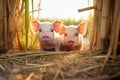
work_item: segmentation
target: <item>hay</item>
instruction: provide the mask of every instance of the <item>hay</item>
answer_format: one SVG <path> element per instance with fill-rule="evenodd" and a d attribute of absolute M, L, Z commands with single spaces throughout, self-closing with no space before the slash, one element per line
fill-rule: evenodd
<path fill-rule="evenodd" d="M 120 62 L 119 55 L 117 61 L 113 64 L 110 60 L 109 63 L 107 65 L 105 70 L 101 73 L 100 71 L 100 67 L 102 66 L 105 56 L 100 53 L 103 51 L 99 50 L 95 51 L 96 50 L 93 50 L 90 55 L 89 51 L 85 51 L 79 52 L 80 51 L 63 52 L 53 52 L 45 51 L 39 52 L 41 51 L 33 52 L 15 53 L 1 55 L 0 58 L 0 71 L 1 69 L 0 76 L 1 78 L 1 76 L 8 80 L 109 80 L 117 76 L 118 77 L 120 69 L 120 65 L 119 60 Z M 112 71 L 111 69 L 112 66 Z M 111 77 L 112 76 L 114 77 Z"/>

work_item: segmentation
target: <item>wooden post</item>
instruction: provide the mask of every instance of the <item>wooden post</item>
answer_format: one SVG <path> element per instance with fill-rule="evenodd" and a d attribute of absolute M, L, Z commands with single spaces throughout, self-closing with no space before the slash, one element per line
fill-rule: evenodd
<path fill-rule="evenodd" d="M 4 21 L 3 16 L 3 1 L 5 0 L 0 0 L 0 52 L 3 52 L 4 46 L 4 39 L 3 34 L 4 36 L 3 31 L 3 25 Z"/>
<path fill-rule="evenodd" d="M 105 43 L 106 31 L 107 25 L 108 15 L 110 12 L 109 13 L 110 0 L 103 0 L 102 12 L 101 15 L 100 28 L 100 37 L 99 48 L 105 50 L 103 49 L 107 49 L 105 47 Z"/>
<path fill-rule="evenodd" d="M 95 9 L 95 6 L 89 6 L 91 7 L 81 8 L 83 9 L 78 9 L 78 12 L 80 12 L 88 10 Z"/>
<path fill-rule="evenodd" d="M 4 26 L 3 24 L 4 28 L 3 32 L 4 30 L 4 36 L 3 34 L 4 38 L 4 50 L 7 51 L 8 49 L 8 23 L 7 18 L 8 20 L 7 13 L 7 3 L 6 5 L 7 1 L 8 0 L 3 0 L 4 3 L 3 4 L 4 13 L 3 11 L 4 21 Z"/>
<path fill-rule="evenodd" d="M 102 5 L 101 7 L 102 3 L 102 0 L 94 0 L 94 5 L 96 8 L 94 12 L 94 25 L 93 30 L 92 37 L 90 41 L 91 41 L 90 44 L 90 51 L 92 48 L 99 49 L 99 43 L 100 33 L 99 29 L 100 31 L 100 23 L 101 17 L 101 13 Z"/>

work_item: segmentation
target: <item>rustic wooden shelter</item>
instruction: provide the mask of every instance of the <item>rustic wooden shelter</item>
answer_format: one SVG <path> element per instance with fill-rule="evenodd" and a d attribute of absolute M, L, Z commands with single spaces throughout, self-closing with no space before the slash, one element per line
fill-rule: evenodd
<path fill-rule="evenodd" d="M 94 6 L 91 6 L 87 8 L 78 10 L 80 12 L 92 9 L 94 9 L 94 23 L 93 29 L 94 27 L 93 37 L 91 41 L 91 48 L 94 49 L 103 49 L 104 51 L 108 51 L 110 46 L 113 47 L 110 50 L 110 51 L 113 50 L 113 53 L 116 53 L 117 48 L 119 45 L 119 40 L 118 42 L 119 35 L 119 0 L 117 1 L 118 0 L 113 1 L 115 0 L 94 0 Z M 22 12 L 23 12 L 25 8 L 24 9 L 24 5 L 25 7 L 24 2 L 25 4 L 24 0 L 17 0 L 19 1 L 13 0 L 1 0 L 0 5 L 0 22 L 1 30 L 0 28 L 1 35 L 0 42 L 0 50 L 1 52 L 5 52 L 11 49 L 13 45 L 13 39 L 15 35 L 17 32 L 17 27 L 20 27 L 16 24 L 18 24 L 19 18 L 20 17 Z M 116 27 L 117 25 L 118 27 Z M 116 31 L 116 35 L 115 33 Z M 113 35 L 113 39 L 112 37 Z M 112 44 L 113 43 L 115 44 Z"/>
<path fill-rule="evenodd" d="M 97 51 L 97 50 L 106 55 L 104 58 L 103 62 L 105 62 L 101 65 L 100 71 L 103 71 L 109 59 L 112 58 L 112 60 L 115 60 L 120 53 L 120 0 L 94 0 L 94 6 L 86 7 L 88 8 L 79 9 L 78 12 L 86 11 L 87 10 L 94 9 L 94 20 L 93 24 L 94 24 L 93 28 L 92 37 L 90 43 L 90 49 L 86 52 L 91 53 Z M 26 48 L 23 48 L 23 44 L 21 44 L 20 36 L 18 30 L 18 28 L 20 28 L 18 24 L 20 24 L 20 18 L 22 15 L 22 13 L 25 14 L 24 20 L 26 31 L 25 30 L 26 35 L 26 42 L 30 38 L 27 38 L 28 36 L 28 30 L 29 30 L 27 26 L 29 26 L 29 7 L 28 9 L 29 4 L 29 0 L 0 0 L 0 55 L 1 60 L 3 59 L 7 59 L 6 57 L 1 55 L 2 53 L 4 54 L 9 52 L 10 51 L 14 51 L 14 38 L 16 37 L 17 42 L 18 46 L 18 49 L 22 50 L 26 49 L 25 50 L 29 51 L 27 48 L 28 43 L 26 43 Z M 62 78 L 64 77 L 60 71 L 55 75 L 54 80 L 56 80 L 56 76 L 60 73 Z M 43 55 L 46 56 L 43 54 L 37 54 L 33 56 L 39 56 Z M 93 80 L 105 80 L 104 78 L 102 79 L 90 79 Z M 51 54 L 58 54 L 59 52 L 54 52 Z M 8 55 L 6 56 L 13 57 L 13 55 L 6 54 Z M 120 79 L 120 73 L 119 73 L 117 75 Z M 59 66 L 58 64 L 57 67 L 61 68 L 60 64 Z M 20 58 L 17 54 L 17 58 L 14 59 Z M 111 78 L 116 77 L 116 75 L 115 75 Z M 62 62 L 60 63 L 64 64 L 66 63 Z M 64 54 L 65 53 L 61 53 L 60 51 L 60 54 Z M 44 64 L 42 67 L 45 66 Z M 59 62 L 60 61 L 56 62 L 59 63 Z M 39 53 L 41 52 L 36 52 Z M 64 52 L 67 53 L 69 52 Z M 50 66 L 52 65 L 51 63 Z M 29 79 L 24 79 L 27 80 Z M 71 53 L 70 51 L 69 53 Z M 78 53 L 77 51 L 76 53 Z M 84 51 L 83 53 L 85 53 Z M 27 52 L 26 54 L 28 54 Z M 47 53 L 46 55 L 48 55 Z M 24 58 L 23 60 L 25 60 Z M 48 64 L 47 66 L 49 66 Z M 66 64 L 65 66 L 67 66 Z M 1 65 L 0 67 L 1 69 Z M 98 65 L 97 67 L 99 67 Z M 36 78 L 35 80 L 37 80 Z M 45 80 L 47 80 L 46 78 Z M 30 55 L 29 56 L 30 58 Z"/>

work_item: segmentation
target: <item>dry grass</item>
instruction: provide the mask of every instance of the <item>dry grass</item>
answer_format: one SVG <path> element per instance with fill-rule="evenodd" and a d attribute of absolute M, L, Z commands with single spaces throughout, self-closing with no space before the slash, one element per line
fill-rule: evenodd
<path fill-rule="evenodd" d="M 120 60 L 118 55 L 118 60 L 113 63 L 111 62 L 113 61 L 109 61 L 106 68 L 101 74 L 100 69 L 100 68 L 103 63 L 105 57 L 106 56 L 101 54 L 101 50 L 95 51 L 91 51 L 91 55 L 89 51 L 85 51 L 79 52 L 80 51 L 62 52 L 52 52 L 42 51 L 32 52 L 28 52 L 9 54 L 5 54 L 0 56 L 0 77 L 2 77 L 8 80 L 109 80 L 115 77 L 117 72 L 117 77 L 118 77 L 120 69 L 119 62 Z M 112 70 L 111 68 L 112 66 Z"/>

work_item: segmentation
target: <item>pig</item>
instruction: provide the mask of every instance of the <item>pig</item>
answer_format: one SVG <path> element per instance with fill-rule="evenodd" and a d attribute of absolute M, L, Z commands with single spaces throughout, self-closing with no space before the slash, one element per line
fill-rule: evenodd
<path fill-rule="evenodd" d="M 60 45 L 59 36 L 61 33 L 62 24 L 64 24 L 62 22 L 57 20 L 58 21 L 51 22 L 47 22 L 33 21 L 31 23 L 31 29 L 34 34 L 38 34 L 37 35 L 39 39 L 40 49 L 42 51 L 59 51 L 60 49 Z"/>
<path fill-rule="evenodd" d="M 85 22 L 83 22 L 77 26 L 72 25 L 66 26 L 61 26 L 65 29 L 62 29 L 61 41 L 61 45 L 60 50 L 65 51 L 73 51 L 77 50 L 81 51 L 83 46 L 83 36 L 86 32 L 87 23 Z"/>

